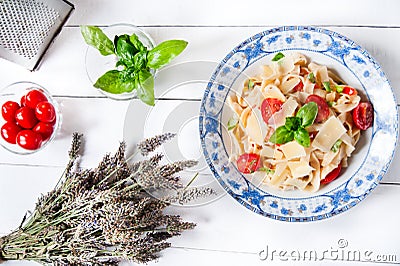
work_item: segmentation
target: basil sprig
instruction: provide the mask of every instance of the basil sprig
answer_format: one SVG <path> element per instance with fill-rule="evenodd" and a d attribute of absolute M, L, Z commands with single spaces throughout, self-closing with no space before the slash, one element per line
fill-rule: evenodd
<path fill-rule="evenodd" d="M 103 56 L 114 54 L 117 58 L 116 69 L 108 71 L 104 74 L 95 82 L 94 87 L 98 88 L 109 93 L 118 94 L 135 91 L 136 89 L 138 98 L 147 104 L 152 106 L 155 104 L 154 89 L 154 78 L 151 70 L 156 70 L 164 66 L 181 53 L 186 47 L 188 43 L 182 40 L 172 40 L 164 41 L 149 51 L 135 34 L 129 35 L 125 34 L 116 36 L 112 42 L 103 32 L 100 28 L 93 26 L 80 26 L 82 35 L 87 44 L 97 49 Z"/>
<path fill-rule="evenodd" d="M 311 142 L 309 134 L 305 128 L 313 124 L 318 112 L 318 105 L 314 102 L 309 102 L 299 109 L 295 117 L 287 117 L 285 121 L 285 125 L 278 127 L 271 137 L 270 137 L 269 141 L 276 144 L 284 144 L 293 140 L 295 140 L 301 145 L 305 147 L 309 147 Z"/>

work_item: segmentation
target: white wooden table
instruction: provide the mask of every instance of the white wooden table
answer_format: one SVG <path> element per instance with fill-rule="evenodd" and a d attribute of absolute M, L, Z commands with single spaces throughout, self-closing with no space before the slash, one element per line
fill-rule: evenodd
<path fill-rule="evenodd" d="M 60 106 L 63 118 L 62 127 L 54 141 L 42 151 L 30 156 L 18 156 L 0 148 L 0 234 L 5 234 L 18 225 L 26 211 L 33 208 L 38 196 L 52 189 L 64 168 L 72 134 L 75 130 L 84 134 L 86 139 L 83 166 L 93 167 L 106 152 L 114 151 L 123 137 L 124 121 L 129 102 L 109 100 L 91 86 L 86 74 L 84 61 L 86 46 L 80 34 L 79 25 L 86 24 L 105 26 L 117 23 L 129 23 L 139 26 L 158 43 L 168 39 L 186 39 L 189 43 L 188 48 L 172 64 L 199 61 L 218 62 L 234 47 L 249 36 L 272 27 L 283 25 L 312 25 L 324 27 L 342 34 L 355 41 L 367 50 L 380 63 L 389 79 L 395 92 L 400 100 L 400 2 L 395 0 L 367 1 L 335 1 L 331 2 L 286 0 L 277 1 L 249 0 L 241 3 L 232 1 L 185 1 L 171 0 L 157 1 L 117 0 L 70 0 L 75 6 L 75 11 L 46 55 L 38 71 L 30 72 L 17 65 L 0 59 L 0 88 L 20 80 L 29 80 L 42 85 L 54 95 Z M 158 262 L 149 265 L 268 265 L 376 265 L 371 262 L 349 262 L 326 260 L 284 261 L 278 252 L 287 251 L 286 258 L 293 251 L 305 252 L 315 250 L 319 252 L 341 250 L 339 240 L 347 241 L 347 251 L 370 251 L 370 258 L 400 265 L 400 233 L 399 226 L 400 214 L 398 205 L 400 198 L 399 156 L 398 152 L 387 174 L 378 188 L 356 207 L 338 216 L 317 222 L 290 224 L 269 219 L 251 212 L 226 195 L 208 204 L 196 207 L 171 207 L 170 212 L 179 213 L 187 220 L 197 222 L 197 227 L 172 240 L 173 247 L 163 252 Z M 193 108 L 199 106 L 203 91 L 199 90 L 191 94 L 173 95 L 174 101 L 195 103 Z M 276 249 L 274 258 L 269 257 L 262 261 L 266 248 L 271 252 Z M 28 262 L 8 262 L 3 265 L 36 265 Z M 157 104 L 167 101 L 164 97 Z M 139 100 L 133 100 L 140 106 Z M 378 255 L 394 255 L 385 257 Z"/>

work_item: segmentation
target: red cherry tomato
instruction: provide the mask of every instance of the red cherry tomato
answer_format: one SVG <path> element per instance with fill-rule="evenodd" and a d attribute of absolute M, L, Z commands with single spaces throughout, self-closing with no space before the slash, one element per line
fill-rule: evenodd
<path fill-rule="evenodd" d="M 313 95 L 309 95 L 306 100 L 305 103 L 311 102 L 315 102 L 318 106 L 318 111 L 317 116 L 315 120 L 315 122 L 321 122 L 325 120 L 329 115 L 329 107 L 326 101 L 321 97 L 315 94 L 311 94 Z"/>
<path fill-rule="evenodd" d="M 23 95 L 20 100 L 20 105 L 21 107 L 26 106 L 26 95 Z"/>
<path fill-rule="evenodd" d="M 37 104 L 44 101 L 47 101 L 47 98 L 41 91 L 37 90 L 32 90 L 28 92 L 25 97 L 25 105 L 33 109 L 35 109 Z"/>
<path fill-rule="evenodd" d="M 350 96 L 357 95 L 357 90 L 351 87 L 347 86 L 344 87 L 342 92 L 345 94 L 350 95 Z"/>
<path fill-rule="evenodd" d="M 278 99 L 274 98 L 265 98 L 261 105 L 261 112 L 263 120 L 267 123 L 272 115 L 276 112 L 280 110 L 282 105 L 283 105 L 283 102 Z"/>
<path fill-rule="evenodd" d="M 373 109 L 373 108 L 370 102 L 360 102 L 357 107 L 353 109 L 352 115 L 354 124 L 361 130 L 365 130 L 372 126 L 374 116 Z"/>
<path fill-rule="evenodd" d="M 341 164 L 339 164 L 337 168 L 333 169 L 325 178 L 320 181 L 320 183 L 321 185 L 330 183 L 331 182 L 336 179 L 339 175 L 341 171 Z"/>
<path fill-rule="evenodd" d="M 46 101 L 44 102 L 42 102 L 38 103 L 35 109 L 35 113 L 37 118 L 41 121 L 50 123 L 50 122 L 54 121 L 56 115 L 54 107 L 52 104 Z"/>
<path fill-rule="evenodd" d="M 43 140 L 44 141 L 48 140 L 52 134 L 54 129 L 53 130 L 53 125 L 50 123 L 40 122 L 36 124 L 36 125 L 33 129 L 33 131 L 38 133 L 42 136 Z"/>
<path fill-rule="evenodd" d="M 11 101 L 6 101 L 2 106 L 2 115 L 5 120 L 10 122 L 15 121 L 15 113 L 20 107 L 20 106 L 17 102 Z"/>
<path fill-rule="evenodd" d="M 31 130 L 23 130 L 18 133 L 16 138 L 17 140 L 18 145 L 23 148 L 29 150 L 35 150 L 39 148 L 41 146 L 42 142 L 42 136 L 38 133 Z"/>
<path fill-rule="evenodd" d="M 258 154 L 250 153 L 245 153 L 241 155 L 240 155 L 238 159 L 237 160 L 237 164 L 238 170 L 242 173 L 247 174 L 255 172 L 260 166 L 261 164 L 260 157 Z"/>
<path fill-rule="evenodd" d="M 53 126 L 56 124 L 57 118 L 56 116 L 55 119 L 51 122 L 49 123 Z"/>
<path fill-rule="evenodd" d="M 1 128 L 1 135 L 5 141 L 12 144 L 16 144 L 16 137 L 18 133 L 23 129 L 17 125 L 13 122 L 6 122 Z"/>
<path fill-rule="evenodd" d="M 15 115 L 15 119 L 18 125 L 24 128 L 29 129 L 33 128 L 36 124 L 37 124 L 38 120 L 35 115 L 35 111 L 29 107 L 25 106 L 26 107 L 22 107 L 16 111 Z"/>
<path fill-rule="evenodd" d="M 294 92 L 303 91 L 303 89 L 304 85 L 302 81 L 300 79 L 300 82 L 291 90 Z"/>

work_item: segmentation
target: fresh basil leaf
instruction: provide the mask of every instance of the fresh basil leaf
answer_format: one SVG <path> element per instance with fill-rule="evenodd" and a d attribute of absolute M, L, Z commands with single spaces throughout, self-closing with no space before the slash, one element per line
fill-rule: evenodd
<path fill-rule="evenodd" d="M 327 92 L 331 92 L 332 90 L 330 86 L 330 82 L 328 80 L 327 82 L 323 82 L 323 85 L 324 87 Z"/>
<path fill-rule="evenodd" d="M 111 40 L 105 35 L 101 29 L 95 26 L 93 26 L 81 25 L 80 27 L 81 33 L 86 43 L 91 46 L 97 49 L 103 56 L 114 54 L 114 46 Z"/>
<path fill-rule="evenodd" d="M 294 132 L 294 139 L 301 145 L 305 147 L 309 147 L 310 145 L 310 137 L 308 132 L 303 128 L 299 128 L 298 130 Z"/>
<path fill-rule="evenodd" d="M 134 88 L 135 90 L 135 86 L 134 82 L 130 81 L 125 81 L 122 79 L 122 75 L 120 71 L 116 70 L 110 70 L 104 74 L 98 79 L 94 85 L 94 87 L 98 88 L 104 91 L 114 94 L 120 94 L 126 92 L 131 92 Z"/>
<path fill-rule="evenodd" d="M 141 42 L 136 34 L 132 34 L 130 37 L 130 41 L 133 46 L 139 51 L 147 51 L 147 47 L 144 46 L 142 42 Z"/>
<path fill-rule="evenodd" d="M 280 128 L 279 126 L 270 138 L 269 141 L 275 144 L 283 144 L 293 140 L 294 138 L 294 133 L 286 128 L 285 126 L 281 126 Z"/>
<path fill-rule="evenodd" d="M 301 125 L 301 119 L 298 117 L 286 117 L 285 124 L 286 129 L 288 129 L 290 131 L 296 131 Z"/>
<path fill-rule="evenodd" d="M 304 127 L 304 128 L 313 124 L 318 112 L 318 105 L 314 102 L 309 102 L 301 107 L 295 116 L 301 119 L 301 126 Z"/>
<path fill-rule="evenodd" d="M 268 174 L 274 174 L 275 172 L 276 171 L 269 168 L 265 167 L 261 167 L 256 170 L 258 171 L 262 171 L 267 173 Z"/>
<path fill-rule="evenodd" d="M 179 55 L 186 47 L 188 43 L 188 42 L 181 40 L 170 40 L 161 43 L 148 52 L 147 60 L 148 58 L 147 66 L 153 69 L 158 69 L 169 63 L 172 59 Z"/>
<path fill-rule="evenodd" d="M 228 131 L 229 131 L 235 128 L 238 124 L 239 123 L 239 119 L 236 117 L 238 116 L 234 116 L 230 118 L 227 124 Z"/>
<path fill-rule="evenodd" d="M 136 82 L 138 78 L 137 73 L 133 67 L 130 67 L 126 68 L 121 71 L 120 72 L 120 78 L 125 81 L 128 80 L 136 80 Z"/>
<path fill-rule="evenodd" d="M 137 91 L 139 99 L 140 99 L 145 103 L 151 106 L 155 106 L 154 87 L 154 79 L 152 75 L 148 70 L 144 69 L 139 72 L 138 78 L 139 76 L 139 82 L 140 86 L 138 86 Z"/>
<path fill-rule="evenodd" d="M 123 66 L 124 68 L 127 67 L 122 59 L 121 59 L 119 60 L 118 60 L 115 66 L 117 69 L 119 66 Z"/>
<path fill-rule="evenodd" d="M 342 143 L 342 140 L 340 139 L 338 139 L 332 147 L 331 150 L 332 152 L 336 153 L 339 149 Z"/>
<path fill-rule="evenodd" d="M 312 72 L 310 72 L 307 77 L 310 81 L 311 82 L 315 84 L 316 80 L 315 79 L 314 73 Z"/>
<path fill-rule="evenodd" d="M 134 56 L 138 51 L 131 43 L 128 35 L 124 34 L 126 35 L 116 36 L 114 40 L 115 48 L 116 55 L 117 55 L 119 59 L 123 61 L 125 65 L 129 67 L 134 65 Z"/>
<path fill-rule="evenodd" d="M 282 53 L 280 52 L 278 52 L 272 59 L 272 61 L 278 61 L 286 56 Z"/>
<path fill-rule="evenodd" d="M 344 86 L 338 85 L 335 86 L 337 92 L 340 93 L 342 93 L 344 88 Z"/>
<path fill-rule="evenodd" d="M 133 64 L 135 68 L 136 69 L 141 70 L 139 69 L 144 69 L 146 68 L 147 58 L 147 51 L 141 51 L 137 53 L 136 53 L 133 58 Z"/>

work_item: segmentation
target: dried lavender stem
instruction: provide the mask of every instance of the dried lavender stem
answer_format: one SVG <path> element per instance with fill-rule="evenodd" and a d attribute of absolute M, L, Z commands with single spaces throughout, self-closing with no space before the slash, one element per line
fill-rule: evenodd
<path fill-rule="evenodd" d="M 195 175 L 189 182 L 185 187 L 184 190 L 185 190 L 194 182 L 197 177 L 198 177 L 199 173 L 197 172 Z"/>
<path fill-rule="evenodd" d="M 114 170 L 110 173 L 102 180 L 100 181 L 98 185 L 101 185 L 102 184 L 115 174 L 117 174 L 115 173 L 119 170 L 117 169 Z M 128 162 L 133 158 L 140 152 L 136 151 L 126 159 L 125 158 L 125 162 Z"/>

